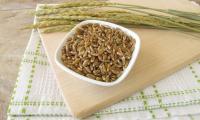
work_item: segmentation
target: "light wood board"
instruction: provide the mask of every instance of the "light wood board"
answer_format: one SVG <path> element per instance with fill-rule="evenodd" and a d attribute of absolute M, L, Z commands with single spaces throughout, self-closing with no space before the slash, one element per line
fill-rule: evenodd
<path fill-rule="evenodd" d="M 196 59 L 200 57 L 200 39 L 193 37 L 189 35 L 173 31 L 160 30 L 140 29 L 132 29 L 138 33 L 141 38 L 142 43 L 141 51 L 138 59 L 134 67 L 128 76 L 123 82 L 118 85 L 111 87 L 102 87 L 85 82 L 78 79 L 68 74 L 63 71 L 56 65 L 54 60 L 55 50 L 58 46 L 62 39 L 66 33 L 41 34 L 43 44 L 46 50 L 48 57 L 57 77 L 57 82 L 61 90 L 65 100 L 67 104 L 68 104 L 73 115 L 77 117 L 85 117 L 101 109 L 111 105 L 131 95 L 137 91 L 142 89 L 152 84 L 183 67 L 192 62 Z M 193 11 L 200 12 L 200 7 L 196 6 L 185 0 L 121 0 L 115 0 L 121 2 L 139 4 L 137 5 L 142 5 L 159 8 L 170 8 L 182 10 Z"/>

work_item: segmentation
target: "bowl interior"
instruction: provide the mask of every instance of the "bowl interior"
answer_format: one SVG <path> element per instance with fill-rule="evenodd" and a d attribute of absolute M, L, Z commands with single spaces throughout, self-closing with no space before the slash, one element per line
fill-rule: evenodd
<path fill-rule="evenodd" d="M 119 83 L 120 82 L 126 77 L 132 68 L 136 60 L 139 53 L 140 47 L 140 39 L 138 35 L 136 33 L 129 30 L 125 28 L 115 24 L 103 21 L 91 20 L 87 20 L 85 21 L 84 21 L 75 26 L 70 32 L 68 32 L 58 47 L 56 51 L 55 57 L 55 61 L 58 66 L 66 72 L 67 72 L 80 79 L 91 83 L 103 86 L 112 86 Z M 122 73 L 120 77 L 118 77 L 115 81 L 109 82 L 103 82 L 92 79 L 85 76 L 81 75 L 78 73 L 70 69 L 64 65 L 61 59 L 61 51 L 69 37 L 73 36 L 75 33 L 76 29 L 82 26 L 83 25 L 88 24 L 91 23 L 95 23 L 106 26 L 112 28 L 117 28 L 123 31 L 124 33 L 133 38 L 134 41 L 135 39 L 135 47 L 132 54 L 131 58 L 127 67 Z"/>

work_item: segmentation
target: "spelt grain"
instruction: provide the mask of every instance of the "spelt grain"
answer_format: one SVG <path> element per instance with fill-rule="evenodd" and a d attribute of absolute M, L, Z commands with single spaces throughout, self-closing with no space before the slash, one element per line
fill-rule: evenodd
<path fill-rule="evenodd" d="M 97 24 L 86 24 L 88 25 L 84 25 L 77 29 L 75 33 L 72 37 L 68 39 L 65 45 L 62 50 L 62 54 L 61 58 L 65 66 L 71 69 L 80 74 L 99 81 L 107 82 L 111 82 L 115 80 L 121 75 L 123 71 L 127 66 L 131 58 L 131 55 L 134 49 L 135 41 L 130 37 L 126 35 L 121 30 L 117 29 L 112 29 L 106 26 L 101 25 Z"/>

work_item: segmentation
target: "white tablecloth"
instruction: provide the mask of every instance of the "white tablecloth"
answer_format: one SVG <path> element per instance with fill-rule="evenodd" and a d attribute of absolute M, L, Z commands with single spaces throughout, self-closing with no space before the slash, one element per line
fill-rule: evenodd
<path fill-rule="evenodd" d="M 151 86 L 137 93 L 136 93 L 120 102 L 96 113 L 86 119 L 117 120 L 139 120 L 156 119 L 160 118 L 165 119 L 196 120 L 200 119 L 199 113 L 200 115 L 200 62 L 199 60 L 170 76 Z M 8 119 L 20 120 L 22 119 L 37 120 L 41 119 L 50 120 L 62 120 L 60 119 L 70 120 L 74 119 L 69 112 L 64 102 L 56 83 L 55 75 L 53 74 L 44 50 L 40 40 L 39 33 L 35 30 L 33 30 L 30 40 L 26 49 L 22 60 L 21 65 L 17 79 L 16 85 L 13 92 L 10 105 L 8 109 Z"/>

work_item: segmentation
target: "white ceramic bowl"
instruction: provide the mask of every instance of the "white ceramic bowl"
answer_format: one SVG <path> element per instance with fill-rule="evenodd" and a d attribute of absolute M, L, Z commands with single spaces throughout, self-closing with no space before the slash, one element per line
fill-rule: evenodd
<path fill-rule="evenodd" d="M 56 51 L 55 56 L 55 61 L 58 66 L 66 72 L 76 77 L 81 80 L 87 81 L 87 82 L 102 86 L 111 86 L 115 85 L 119 83 L 123 80 L 125 79 L 125 78 L 131 70 L 134 65 L 135 62 L 139 53 L 140 48 L 140 44 L 141 44 L 139 36 L 134 32 L 127 29 L 121 26 L 111 23 L 103 21 L 95 20 L 87 20 L 82 22 L 81 22 L 74 27 L 71 31 L 67 33 L 63 40 L 61 42 Z M 131 37 L 135 40 L 135 48 L 132 54 L 132 56 L 129 63 L 127 67 L 123 72 L 119 78 L 112 82 L 103 82 L 92 79 L 85 76 L 81 75 L 78 73 L 72 70 L 65 66 L 64 65 L 61 59 L 61 51 L 62 49 L 69 37 L 73 36 L 77 28 L 78 28 L 83 25 L 87 24 L 89 23 L 95 23 L 106 26 L 112 28 L 117 28 L 121 30 L 126 34 Z"/>

